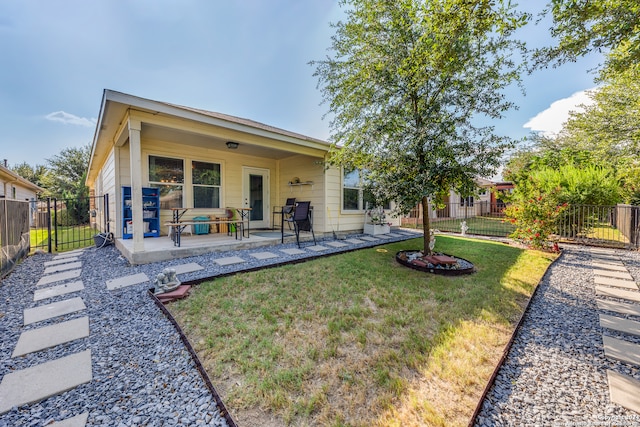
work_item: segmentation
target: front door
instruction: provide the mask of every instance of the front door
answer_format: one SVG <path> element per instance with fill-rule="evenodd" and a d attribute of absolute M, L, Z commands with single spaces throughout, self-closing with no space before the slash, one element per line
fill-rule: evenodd
<path fill-rule="evenodd" d="M 251 228 L 268 228 L 270 215 L 269 210 L 269 169 L 263 169 L 253 168 L 247 167 L 243 167 L 243 208 L 251 208 L 249 215 Z"/>

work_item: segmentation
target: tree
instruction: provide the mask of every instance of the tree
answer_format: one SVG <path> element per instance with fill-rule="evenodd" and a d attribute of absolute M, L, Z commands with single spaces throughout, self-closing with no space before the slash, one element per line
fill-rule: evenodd
<path fill-rule="evenodd" d="M 606 66 L 609 72 L 619 72 L 640 61 L 640 3 L 636 0 L 551 0 L 547 5 L 545 12 L 551 14 L 553 18 L 551 33 L 558 41 L 557 45 L 539 50 L 536 54 L 539 63 L 546 64 L 550 63 L 561 64 L 568 61 L 574 61 L 579 57 L 594 50 L 609 53 Z"/>
<path fill-rule="evenodd" d="M 47 160 L 48 166 L 51 172 L 48 187 L 54 197 L 66 198 L 71 197 L 84 192 L 86 172 L 88 165 L 91 147 L 87 145 L 79 148 L 73 147 L 63 149 L 60 153 Z"/>
<path fill-rule="evenodd" d="M 406 213 L 418 203 L 423 206 L 424 254 L 429 253 L 430 223 L 427 214 L 429 203 L 439 201 L 452 187 L 467 196 L 474 187 L 474 177 L 492 175 L 498 166 L 502 152 L 510 143 L 510 139 L 494 135 L 493 128 L 478 125 L 478 115 L 497 119 L 514 106 L 502 96 L 501 90 L 519 78 L 519 68 L 514 57 L 518 52 L 523 53 L 523 45 L 512 38 L 513 32 L 528 21 L 528 16 L 517 12 L 505 1 L 432 0 L 427 2 L 415 0 L 344 0 L 341 5 L 350 5 L 346 22 L 335 23 L 336 33 L 331 40 L 335 57 L 313 62 L 325 101 L 334 117 L 331 124 L 334 147 L 329 157 L 332 163 L 361 169 L 378 200 L 395 200 L 399 213 Z"/>
<path fill-rule="evenodd" d="M 622 158 L 632 157 L 639 161 L 640 151 L 640 66 L 636 65 L 620 73 L 610 76 L 603 81 L 604 85 L 600 88 L 590 93 L 593 104 L 586 106 L 582 112 L 572 112 L 569 119 L 563 128 L 559 136 L 559 142 L 565 146 L 573 146 L 592 151 L 607 161 L 616 163 Z"/>
<path fill-rule="evenodd" d="M 12 171 L 36 185 L 43 187 L 46 185 L 48 178 L 47 176 L 49 172 L 45 165 L 37 165 L 33 166 L 33 167 L 25 162 L 21 163 L 12 167 Z"/>
<path fill-rule="evenodd" d="M 544 167 L 559 170 L 566 165 L 585 169 L 593 166 L 612 171 L 611 178 L 619 187 L 619 193 L 625 203 L 640 204 L 640 66 L 634 65 L 621 72 L 608 75 L 603 81 L 604 85 L 589 94 L 593 101 L 580 112 L 571 112 L 570 117 L 556 138 L 548 138 L 542 135 L 535 135 L 528 140 L 532 143 L 512 156 L 506 169 L 505 177 L 515 182 L 523 182 L 534 172 Z"/>
<path fill-rule="evenodd" d="M 77 148 L 73 147 L 63 149 L 60 153 L 47 160 L 51 172 L 49 175 L 50 179 L 46 186 L 53 197 L 68 199 L 66 203 L 67 213 L 69 218 L 80 224 L 88 222 L 89 205 L 88 200 L 89 190 L 85 183 L 91 148 L 90 144 L 83 147 Z"/>

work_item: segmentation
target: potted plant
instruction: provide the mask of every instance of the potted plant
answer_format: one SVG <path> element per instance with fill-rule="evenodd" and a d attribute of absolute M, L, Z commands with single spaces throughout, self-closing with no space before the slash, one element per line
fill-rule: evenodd
<path fill-rule="evenodd" d="M 366 211 L 365 216 L 364 233 L 369 235 L 388 234 L 390 231 L 390 224 L 386 220 L 386 215 L 382 207 L 376 207 Z"/>

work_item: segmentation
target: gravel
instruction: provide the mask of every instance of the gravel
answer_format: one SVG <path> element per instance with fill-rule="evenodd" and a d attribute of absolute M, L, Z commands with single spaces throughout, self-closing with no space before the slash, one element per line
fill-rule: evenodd
<path fill-rule="evenodd" d="M 640 342 L 639 338 L 600 328 L 590 249 L 582 247 L 567 247 L 560 258 L 550 268 L 542 280 L 502 367 L 498 371 L 494 384 L 487 395 L 475 423 L 476 426 L 578 426 L 640 425 L 640 415 L 610 402 L 606 371 L 609 369 L 640 380 L 640 367 L 618 362 L 605 357 L 602 340 L 603 333 L 630 341 Z M 640 280 L 640 252 L 613 251 L 620 257 L 636 281 Z"/>
<path fill-rule="evenodd" d="M 88 411 L 87 426 L 226 426 L 226 421 L 221 417 L 215 402 L 173 326 L 147 294 L 155 275 L 167 267 L 195 262 L 206 269 L 179 275 L 181 281 L 190 281 L 273 264 L 407 239 L 412 236 L 398 236 L 374 242 L 366 242 L 341 248 L 330 247 L 319 253 L 308 251 L 303 255 L 287 255 L 279 250 L 298 246 L 289 244 L 238 251 L 215 253 L 132 267 L 113 246 L 101 248 L 87 248 L 79 255 L 82 265 L 81 279 L 85 287 L 82 291 L 37 302 L 32 301 L 35 284 L 43 276 L 45 262 L 54 259 L 52 254 L 34 255 L 24 260 L 0 285 L 0 335 L 0 378 L 8 373 L 85 350 L 91 349 L 93 381 L 34 404 L 15 407 L 9 412 L 0 416 L 0 426 L 44 426 Z M 89 316 L 90 332 L 89 337 L 16 358 L 10 358 L 20 335 L 24 331 L 84 316 Z M 80 296 L 87 310 L 23 326 L 23 309 Z M 144 272 L 151 281 L 113 291 L 107 291 L 106 281 L 111 279 Z M 214 263 L 214 259 L 239 255 L 246 263 L 223 266 Z M 264 260 L 255 259 L 251 254 L 265 251 L 277 253 L 280 257 Z M 317 242 L 321 245 L 331 240 Z"/>
<path fill-rule="evenodd" d="M 113 247 L 85 249 L 81 254 L 83 291 L 33 303 L 35 284 L 43 274 L 45 261 L 53 260 L 53 255 L 45 254 L 28 257 L 0 285 L 0 335 L 0 378 L 10 372 L 91 348 L 93 380 L 61 394 L 31 405 L 15 408 L 0 417 L 0 426 L 42 426 L 88 411 L 87 426 L 226 426 L 225 422 L 176 331 L 146 293 L 153 283 L 148 282 L 114 291 L 106 290 L 106 280 L 144 272 L 151 279 L 164 268 L 194 262 L 206 269 L 178 276 L 182 281 L 195 280 L 242 270 L 409 238 L 405 236 L 374 243 L 367 242 L 342 248 L 330 248 L 318 254 L 288 255 L 278 250 L 297 246 L 289 244 L 238 251 L 215 253 L 132 267 Z M 476 420 L 475 426 L 586 425 L 640 425 L 640 415 L 610 403 L 606 374 L 607 368 L 640 380 L 640 368 L 605 358 L 596 304 L 590 250 L 582 247 L 568 247 L 543 278 L 521 327 Z M 89 315 L 90 337 L 13 359 L 11 354 L 22 331 Z M 68 298 L 80 295 L 88 310 L 23 327 L 23 309 Z M 616 251 L 635 280 L 640 280 L 640 252 Z M 227 266 L 216 265 L 215 258 L 238 256 L 249 262 Z M 277 253 L 279 258 L 263 260 L 254 259 L 250 254 L 265 251 Z M 626 340 L 640 343 L 640 337 L 624 336 Z M 617 333 L 606 330 L 607 335 L 622 337 Z"/>

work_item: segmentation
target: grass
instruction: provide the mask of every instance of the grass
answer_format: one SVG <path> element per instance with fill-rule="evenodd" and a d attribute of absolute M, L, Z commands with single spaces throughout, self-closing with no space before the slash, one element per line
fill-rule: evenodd
<path fill-rule="evenodd" d="M 525 305 L 554 255 L 512 247 L 499 243 L 438 235 L 436 250 L 459 256 L 474 262 L 478 271 L 472 275 L 455 277 L 427 275 L 398 265 L 393 257 L 398 250 L 419 248 L 421 239 L 385 245 L 298 264 L 233 276 L 198 285 L 187 299 L 168 306 L 189 338 L 231 413 L 240 425 L 363 426 L 466 425 Z"/>
<path fill-rule="evenodd" d="M 93 236 L 99 232 L 89 225 L 83 225 L 79 226 L 57 226 L 58 248 L 53 247 L 56 243 L 52 242 L 52 248 L 54 252 L 67 251 L 87 247 L 94 244 Z M 47 229 L 39 228 L 30 230 L 30 239 L 32 251 L 38 248 L 42 248 L 47 249 L 49 234 Z M 52 230 L 52 239 L 56 237 L 56 232 Z"/>
<path fill-rule="evenodd" d="M 444 232 L 448 232 L 461 233 L 461 222 L 465 220 L 468 228 L 467 234 L 505 237 L 515 231 L 515 226 L 508 222 L 504 221 L 504 218 L 481 216 L 476 217 L 455 219 L 454 218 L 434 219 L 431 222 L 431 227 Z M 421 222 L 418 222 L 418 228 L 422 228 Z M 407 224 L 407 226 L 412 226 L 415 224 Z"/>

